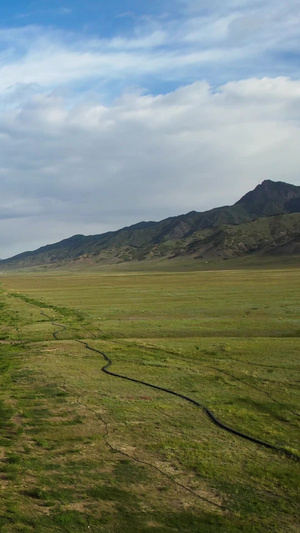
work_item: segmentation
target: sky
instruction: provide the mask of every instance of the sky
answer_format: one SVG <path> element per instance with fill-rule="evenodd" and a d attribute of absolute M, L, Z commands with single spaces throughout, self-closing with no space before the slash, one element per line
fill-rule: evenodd
<path fill-rule="evenodd" d="M 200 0 L 54 0 L 0 0 L 0 257 L 4 258 L 79 234 L 98 234 L 146 220 L 158 220 L 194 210 L 199 211 L 233 203 L 265 179 L 300 184 L 300 0 Z"/>

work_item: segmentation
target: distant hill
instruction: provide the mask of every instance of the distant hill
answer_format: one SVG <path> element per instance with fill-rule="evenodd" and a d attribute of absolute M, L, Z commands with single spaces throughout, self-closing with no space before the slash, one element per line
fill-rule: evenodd
<path fill-rule="evenodd" d="M 193 211 L 186 214 L 168 218 L 158 222 L 143 222 L 115 231 L 93 236 L 76 235 L 57 243 L 45 246 L 34 251 L 25 252 L 8 259 L 0 261 L 0 268 L 24 268 L 47 265 L 52 266 L 64 266 L 76 263 L 94 264 L 101 263 L 119 263 L 131 261 L 148 261 L 154 258 L 172 259 L 178 257 L 190 256 L 196 259 L 217 258 L 223 259 L 255 253 L 266 254 L 300 254 L 300 187 L 281 182 L 266 180 L 249 192 L 233 205 L 216 208 L 202 213 Z"/>

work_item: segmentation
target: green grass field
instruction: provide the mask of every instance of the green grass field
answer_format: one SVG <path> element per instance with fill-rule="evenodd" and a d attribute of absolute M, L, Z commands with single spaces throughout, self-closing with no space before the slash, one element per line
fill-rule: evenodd
<path fill-rule="evenodd" d="M 215 427 L 202 410 L 174 396 L 104 374 L 101 370 L 105 359 L 99 354 L 86 349 L 78 340 L 87 341 L 90 346 L 107 353 L 113 361 L 112 371 L 180 392 L 206 405 L 220 420 L 241 431 L 299 455 L 299 391 L 300 271 L 296 269 L 197 272 L 95 272 L 6 274 L 1 276 L 0 313 L 0 459 L 0 528 L 0 532 L 162 532 L 297 532 L 299 525 L 299 462 L 235 436 Z"/>

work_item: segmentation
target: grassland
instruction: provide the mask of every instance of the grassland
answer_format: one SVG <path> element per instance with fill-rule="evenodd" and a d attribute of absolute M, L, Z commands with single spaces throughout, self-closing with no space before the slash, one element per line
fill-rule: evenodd
<path fill-rule="evenodd" d="M 100 354 L 86 350 L 80 339 L 107 353 L 114 362 L 113 371 L 180 392 L 206 405 L 224 422 L 246 433 L 299 455 L 299 395 L 300 273 L 298 269 L 280 270 L 188 272 L 63 273 L 3 275 L 0 298 L 0 465 L 0 532 L 130 532 L 297 532 L 299 522 L 299 463 L 280 454 L 231 435 L 214 426 L 203 411 L 177 398 L 141 385 L 108 376 L 101 372 L 104 361 Z M 52 337 L 56 330 L 58 341 Z"/>

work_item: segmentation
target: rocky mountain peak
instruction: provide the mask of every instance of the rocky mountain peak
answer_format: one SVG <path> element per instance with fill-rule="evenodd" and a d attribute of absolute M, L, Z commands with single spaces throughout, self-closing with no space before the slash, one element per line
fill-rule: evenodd
<path fill-rule="evenodd" d="M 285 212 L 295 212 L 299 211 L 300 203 L 300 187 L 283 182 L 275 182 L 271 180 L 265 180 L 253 190 L 244 195 L 235 205 L 239 205 L 245 208 L 250 213 L 260 216 L 268 216 Z"/>

